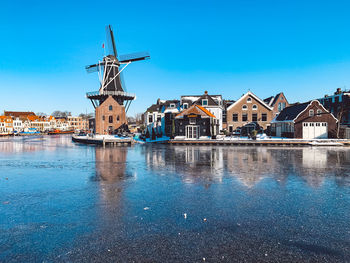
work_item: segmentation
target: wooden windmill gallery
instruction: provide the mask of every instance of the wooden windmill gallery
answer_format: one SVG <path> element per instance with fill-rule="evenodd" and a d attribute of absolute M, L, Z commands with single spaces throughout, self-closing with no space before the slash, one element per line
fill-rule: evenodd
<path fill-rule="evenodd" d="M 90 92 L 86 94 L 86 98 L 90 99 L 95 109 L 95 128 L 94 130 L 96 134 L 112 134 L 127 130 L 127 119 L 126 114 L 132 101 L 136 98 L 135 94 L 127 93 L 123 79 L 122 71 L 131 63 L 137 61 L 149 59 L 150 57 L 148 52 L 142 52 L 118 56 L 112 28 L 110 25 L 106 27 L 108 55 L 105 55 L 102 60 L 95 64 L 86 66 L 87 73 L 98 72 L 100 87 L 98 91 Z"/>

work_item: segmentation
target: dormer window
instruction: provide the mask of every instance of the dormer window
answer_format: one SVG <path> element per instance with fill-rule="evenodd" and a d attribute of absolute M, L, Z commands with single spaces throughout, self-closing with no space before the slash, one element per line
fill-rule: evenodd
<path fill-rule="evenodd" d="M 314 115 L 314 111 L 315 110 L 311 109 L 309 111 L 309 117 L 313 117 Z"/>
<path fill-rule="evenodd" d="M 183 109 L 187 109 L 188 107 L 188 103 L 184 103 L 183 105 Z"/>
<path fill-rule="evenodd" d="M 242 108 L 242 110 L 247 110 L 247 105 L 243 105 Z"/>
<path fill-rule="evenodd" d="M 252 108 L 253 110 L 257 110 L 258 108 L 256 104 L 254 104 Z"/>
<path fill-rule="evenodd" d="M 207 106 L 208 104 L 208 99 L 202 99 L 202 106 Z"/>
<path fill-rule="evenodd" d="M 249 97 L 247 100 L 247 103 L 251 103 L 252 101 L 253 100 Z"/>

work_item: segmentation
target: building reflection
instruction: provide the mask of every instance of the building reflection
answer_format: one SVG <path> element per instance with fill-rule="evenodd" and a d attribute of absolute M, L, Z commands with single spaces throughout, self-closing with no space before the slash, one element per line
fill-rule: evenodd
<path fill-rule="evenodd" d="M 202 146 L 165 146 L 161 148 L 153 146 L 144 148 L 144 154 L 148 168 L 155 171 L 172 172 L 180 176 L 183 181 L 191 183 L 198 181 L 209 183 L 213 181 L 218 182 L 222 182 L 224 178 L 234 177 L 239 182 L 247 188 L 251 188 L 255 186 L 266 178 L 271 178 L 280 185 L 284 185 L 291 176 L 296 176 L 300 178 L 312 187 L 320 187 L 328 174 L 338 174 L 336 167 L 344 167 L 344 164 L 350 164 L 350 151 L 328 148 L 304 147 L 222 147 L 214 146 L 210 147 Z M 347 184 L 349 180 L 342 180 L 338 178 L 336 182 L 342 184 Z"/>

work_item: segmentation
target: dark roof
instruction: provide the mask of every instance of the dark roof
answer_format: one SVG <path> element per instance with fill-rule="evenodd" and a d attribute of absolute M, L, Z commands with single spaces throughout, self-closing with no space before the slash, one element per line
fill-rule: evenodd
<path fill-rule="evenodd" d="M 274 96 L 270 96 L 270 97 L 264 99 L 263 101 L 268 105 L 270 106 L 269 103 L 270 105 L 270 101 L 274 98 Z"/>
<path fill-rule="evenodd" d="M 296 104 L 293 106 L 286 107 L 286 108 L 282 110 L 276 119 L 278 121 L 294 120 L 298 115 L 300 113 L 307 108 L 310 103 L 311 102 L 305 102 L 307 103 L 297 104 Z"/>
<path fill-rule="evenodd" d="M 160 111 L 160 110 L 162 106 L 163 105 L 152 104 L 154 105 L 152 105 L 148 108 L 147 108 L 146 112 L 149 112 Z"/>
<path fill-rule="evenodd" d="M 202 99 L 207 99 L 208 101 L 208 106 L 215 106 L 219 104 L 217 103 L 216 102 L 210 95 L 206 94 L 205 94 L 201 96 L 198 100 L 193 103 L 196 104 L 202 105 Z"/>

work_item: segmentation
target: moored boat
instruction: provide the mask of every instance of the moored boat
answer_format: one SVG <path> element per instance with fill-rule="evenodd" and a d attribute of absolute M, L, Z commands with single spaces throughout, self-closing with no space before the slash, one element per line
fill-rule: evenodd
<path fill-rule="evenodd" d="M 48 134 L 49 135 L 53 135 L 68 134 L 73 134 L 74 132 L 74 130 L 65 130 L 67 131 L 57 130 L 57 129 L 53 131 L 49 131 Z"/>

